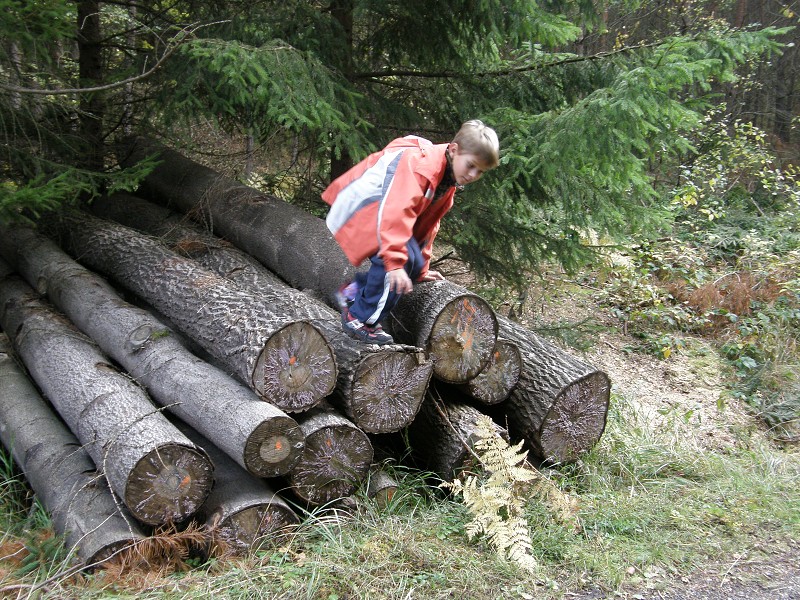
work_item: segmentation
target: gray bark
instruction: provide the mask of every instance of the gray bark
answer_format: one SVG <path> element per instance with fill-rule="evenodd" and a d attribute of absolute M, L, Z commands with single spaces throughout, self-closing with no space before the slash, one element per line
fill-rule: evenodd
<path fill-rule="evenodd" d="M 173 422 L 180 430 L 208 453 L 215 467 L 215 485 L 210 495 L 197 514 L 208 528 L 214 545 L 222 554 L 241 554 L 267 543 L 275 543 L 292 530 L 299 522 L 298 517 L 286 501 L 282 498 L 262 479 L 254 477 L 240 467 L 210 441 L 199 434 L 185 423 Z"/>
<path fill-rule="evenodd" d="M 115 553 L 133 545 L 144 536 L 122 504 L 112 493 L 105 478 L 95 470 L 95 465 L 72 433 L 40 395 L 13 355 L 10 342 L 4 333 L 0 333 L 0 438 L 26 477 L 37 496 L 51 516 L 56 533 L 64 536 L 67 552 L 75 554 L 84 565 L 92 565 Z"/>
<path fill-rule="evenodd" d="M 557 347 L 540 339 L 532 332 L 505 317 L 498 317 L 500 324 L 500 336 L 516 344 L 522 353 L 523 365 L 518 384 L 505 401 L 497 406 L 496 418 L 508 423 L 512 438 L 525 440 L 533 452 L 541 458 L 556 463 L 571 462 L 598 442 L 605 428 L 610 396 L 610 380 L 605 373 L 574 357 Z"/>
<path fill-rule="evenodd" d="M 386 433 L 400 430 L 411 422 L 417 413 L 432 373 L 432 365 L 418 349 L 399 345 L 379 348 L 362 344 L 348 337 L 342 330 L 338 313 L 322 303 L 285 284 L 252 257 L 222 240 L 187 223 L 186 218 L 139 198 L 125 194 L 118 194 L 110 198 L 100 198 L 93 203 L 92 210 L 94 214 L 159 237 L 175 250 L 192 258 L 215 273 L 256 293 L 275 310 L 311 322 L 323 335 L 334 351 L 339 369 L 335 393 L 330 399 L 361 429 L 370 433 Z"/>
<path fill-rule="evenodd" d="M 490 405 L 499 403 L 506 399 L 518 382 L 522 367 L 522 357 L 518 347 L 514 344 L 506 340 L 498 339 L 495 348 L 487 365 L 477 376 L 466 383 L 459 386 L 460 390 L 483 404 Z"/>
<path fill-rule="evenodd" d="M 94 463 L 105 475 L 113 489 L 137 519 L 153 525 L 183 520 L 195 512 L 206 498 L 213 483 L 212 467 L 206 455 L 171 425 L 151 403 L 145 392 L 131 380 L 114 369 L 95 344 L 35 294 L 31 288 L 15 275 L 4 261 L 0 261 L 0 322 L 31 375 L 93 459 Z"/>
<path fill-rule="evenodd" d="M 299 416 L 298 420 L 306 436 L 306 445 L 301 459 L 287 477 L 295 494 L 304 501 L 314 505 L 320 505 L 351 495 L 367 476 L 374 454 L 372 445 L 367 435 L 347 419 L 324 404 Z"/>
<path fill-rule="evenodd" d="M 478 420 L 482 417 L 487 418 L 484 413 L 464 402 L 462 395 L 452 395 L 439 385 L 429 390 L 419 415 L 408 429 L 408 439 L 415 462 L 423 469 L 433 472 L 444 481 L 453 481 L 463 470 L 474 471 L 479 468 L 480 463 L 475 456 L 474 449 L 475 443 L 481 439 L 477 427 Z M 502 427 L 496 426 L 496 434 L 507 440 L 509 435 Z"/>
<path fill-rule="evenodd" d="M 336 380 L 336 364 L 333 352 L 319 331 L 309 323 L 275 311 L 257 296 L 166 248 L 157 240 L 128 228 L 87 215 L 72 212 L 57 224 L 51 223 L 48 227 L 57 228 L 68 251 L 90 268 L 108 276 L 150 304 L 263 398 L 284 411 L 291 412 L 307 410 L 333 391 Z"/>
<path fill-rule="evenodd" d="M 352 279 L 354 270 L 322 220 L 273 196 L 262 193 L 228 178 L 150 140 L 136 138 L 124 146 L 119 153 L 121 163 L 128 166 L 154 153 L 158 153 L 161 164 L 146 178 L 140 189 L 146 196 L 176 209 L 207 225 L 214 232 L 255 257 L 293 287 L 302 290 L 312 290 L 326 298 L 342 284 Z"/>
<path fill-rule="evenodd" d="M 28 229 L 16 229 L 0 226 L 0 254 L 33 286 L 48 297 L 76 326 L 96 341 L 101 348 L 149 391 L 153 399 L 216 443 L 242 466 L 257 476 L 270 477 L 286 474 L 299 457 L 303 446 L 303 435 L 297 423 L 278 408 L 262 401 L 251 391 L 218 369 L 192 355 L 164 325 L 147 312 L 125 302 L 103 279 L 76 263 L 48 239 Z"/>
<path fill-rule="evenodd" d="M 464 383 L 477 376 L 489 361 L 496 343 L 498 328 L 496 316 L 490 305 L 480 297 L 449 281 L 434 281 L 416 284 L 410 294 L 403 295 L 386 322 L 395 340 L 427 349 L 434 366 L 434 376 L 443 381 L 457 384 Z"/>

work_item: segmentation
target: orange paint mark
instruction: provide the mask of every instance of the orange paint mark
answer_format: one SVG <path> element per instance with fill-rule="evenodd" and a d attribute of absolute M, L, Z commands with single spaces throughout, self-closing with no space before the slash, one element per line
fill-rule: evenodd
<path fill-rule="evenodd" d="M 289 365 L 293 365 L 296 363 L 297 359 L 295 356 L 291 356 L 289 359 Z"/>
<path fill-rule="evenodd" d="M 332 440 L 329 438 L 327 438 L 325 444 L 330 448 L 332 448 Z"/>
<path fill-rule="evenodd" d="M 279 439 L 279 441 L 276 441 L 275 445 L 275 449 L 277 450 L 281 450 L 282 448 L 282 443 Z"/>
<path fill-rule="evenodd" d="M 499 359 L 500 355 L 499 351 L 495 351 L 494 355 L 494 359 L 497 360 Z"/>
<path fill-rule="evenodd" d="M 184 488 L 191 483 L 191 476 L 187 475 L 182 480 L 179 487 Z"/>

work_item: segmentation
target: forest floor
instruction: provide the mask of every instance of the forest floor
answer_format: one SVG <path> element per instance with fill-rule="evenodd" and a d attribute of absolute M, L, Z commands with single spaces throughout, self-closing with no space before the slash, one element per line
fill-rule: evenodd
<path fill-rule="evenodd" d="M 637 408 L 640 418 L 652 428 L 677 427 L 687 443 L 704 451 L 723 452 L 743 443 L 742 431 L 752 435 L 763 435 L 765 427 L 738 401 L 726 399 L 725 366 L 707 342 L 699 338 L 687 338 L 684 351 L 671 354 L 666 360 L 630 349 L 634 341 L 607 308 L 600 306 L 592 288 L 563 282 L 546 281 L 532 284 L 520 321 L 533 328 L 557 327 L 589 320 L 599 329 L 591 333 L 591 347 L 584 352 L 571 351 L 609 375 L 614 393 L 623 396 Z M 563 597 L 578 600 L 613 598 L 644 600 L 800 600 L 800 539 L 777 539 L 756 541 L 752 547 L 694 572 L 679 575 L 657 574 L 653 577 L 631 577 L 631 583 L 612 593 L 598 591 L 566 592 Z"/>

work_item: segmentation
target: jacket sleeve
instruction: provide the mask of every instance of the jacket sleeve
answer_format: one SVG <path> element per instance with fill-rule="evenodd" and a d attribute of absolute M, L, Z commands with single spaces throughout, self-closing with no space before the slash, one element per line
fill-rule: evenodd
<path fill-rule="evenodd" d="M 398 163 L 396 172 L 382 201 L 378 217 L 379 254 L 383 261 L 386 271 L 404 267 L 408 259 L 406 244 L 412 236 L 415 223 L 427 200 L 424 195 L 428 185 L 427 179 L 413 172 L 406 153 Z"/>

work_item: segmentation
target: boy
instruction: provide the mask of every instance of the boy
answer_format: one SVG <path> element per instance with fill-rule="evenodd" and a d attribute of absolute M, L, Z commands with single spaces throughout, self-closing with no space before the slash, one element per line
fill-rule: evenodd
<path fill-rule="evenodd" d="M 355 281 L 345 284 L 336 293 L 337 303 L 341 310 L 344 332 L 362 342 L 382 345 L 393 343 L 393 338 L 382 330 L 381 323 L 404 293 L 412 291 L 414 282 L 445 279 L 440 273 L 429 269 L 433 241 L 439 229 L 440 219 L 451 209 L 456 189 L 475 181 L 499 163 L 499 144 L 496 132 L 477 119 L 465 122 L 450 143 L 435 145 L 422 137 L 408 136 L 394 140 L 386 148 L 369 156 L 339 177 L 323 192 L 322 197 L 331 207 L 325 222 L 352 264 L 357 267 L 368 256 L 371 262 L 369 271 L 357 273 Z"/>

